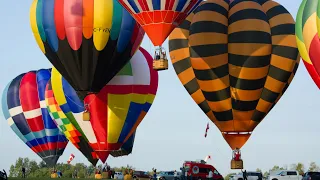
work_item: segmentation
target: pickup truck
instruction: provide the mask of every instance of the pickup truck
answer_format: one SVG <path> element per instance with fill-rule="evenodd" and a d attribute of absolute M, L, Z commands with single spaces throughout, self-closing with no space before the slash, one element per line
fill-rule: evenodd
<path fill-rule="evenodd" d="M 294 170 L 284 170 L 279 173 L 274 175 L 270 175 L 268 179 L 269 180 L 302 180 L 302 176 L 298 174 L 300 173 L 299 172 Z"/>

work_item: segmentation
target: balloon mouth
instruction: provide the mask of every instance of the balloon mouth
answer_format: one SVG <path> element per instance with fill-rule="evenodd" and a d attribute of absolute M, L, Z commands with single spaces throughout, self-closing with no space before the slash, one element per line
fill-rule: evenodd
<path fill-rule="evenodd" d="M 83 101 L 84 101 L 85 97 L 91 94 L 98 94 L 99 92 L 100 91 L 95 92 L 95 91 L 81 90 L 76 90 L 76 92 L 79 98 Z"/>
<path fill-rule="evenodd" d="M 240 149 L 247 141 L 250 137 L 252 133 L 252 131 L 250 132 L 222 132 L 222 134 L 224 138 L 231 148 L 232 149 Z"/>

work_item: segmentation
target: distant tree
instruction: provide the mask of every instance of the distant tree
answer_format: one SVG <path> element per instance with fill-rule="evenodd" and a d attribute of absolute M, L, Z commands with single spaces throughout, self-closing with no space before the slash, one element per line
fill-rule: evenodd
<path fill-rule="evenodd" d="M 42 160 L 39 164 L 39 168 L 43 168 L 47 167 L 45 162 L 43 161 Z"/>
<path fill-rule="evenodd" d="M 308 171 L 312 172 L 319 171 L 319 168 L 315 162 L 311 162 L 309 166 L 309 167 Z"/>
<path fill-rule="evenodd" d="M 261 172 L 262 174 L 262 170 L 258 168 L 257 167 L 256 172 Z"/>
<path fill-rule="evenodd" d="M 263 173 L 263 176 L 266 177 L 270 175 L 271 174 L 267 171 Z"/>
<path fill-rule="evenodd" d="M 27 173 L 29 177 L 35 177 L 35 173 L 39 168 L 39 167 L 36 161 L 32 160 L 33 161 L 30 161 L 28 165 L 28 169 Z"/>
<path fill-rule="evenodd" d="M 11 165 L 9 171 L 9 177 L 17 177 L 18 175 L 16 171 L 15 170 L 15 166 L 13 165 Z"/>
<path fill-rule="evenodd" d="M 237 174 L 235 173 L 230 173 L 223 179 L 226 180 L 230 180 L 230 176 L 235 175 Z"/>
<path fill-rule="evenodd" d="M 300 175 L 303 175 L 305 170 L 304 165 L 305 164 L 299 163 L 297 164 L 293 164 L 291 165 L 291 169 L 298 171 Z"/>

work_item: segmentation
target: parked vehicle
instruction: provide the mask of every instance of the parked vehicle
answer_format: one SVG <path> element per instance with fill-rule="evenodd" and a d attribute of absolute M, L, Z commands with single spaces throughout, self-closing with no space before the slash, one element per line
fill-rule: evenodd
<path fill-rule="evenodd" d="M 180 180 L 180 174 L 182 174 L 178 172 L 178 176 L 175 178 L 177 179 L 175 179 L 174 175 L 174 171 L 162 171 L 164 172 L 160 172 L 157 176 L 157 179 L 160 180 L 176 180 Z"/>
<path fill-rule="evenodd" d="M 122 173 L 123 172 L 115 172 L 114 177 L 114 179 L 121 179 L 119 180 L 124 179 L 124 177 Z"/>
<path fill-rule="evenodd" d="M 261 172 L 247 171 L 247 179 L 250 180 L 262 180 L 263 176 Z M 241 180 L 245 179 L 243 178 L 243 174 L 242 172 L 240 173 L 236 174 L 238 175 L 233 176 L 233 180 Z"/>
<path fill-rule="evenodd" d="M 302 176 L 302 180 L 320 180 L 320 172 L 307 172 Z"/>
<path fill-rule="evenodd" d="M 270 175 L 268 179 L 269 180 L 302 180 L 302 176 L 298 174 L 300 173 L 299 172 L 294 170 L 284 170 L 279 173 L 274 175 Z"/>
<path fill-rule="evenodd" d="M 213 179 L 216 180 L 221 180 L 225 179 L 223 177 L 212 165 L 208 164 L 207 165 L 205 161 L 185 161 L 183 165 L 183 166 L 186 170 L 188 176 L 192 176 L 192 179 L 200 180 L 201 178 L 202 180 L 207 179 L 207 175 L 208 176 L 210 169 L 213 173 Z"/>
<path fill-rule="evenodd" d="M 133 174 L 133 179 L 138 179 L 136 180 L 143 179 L 150 179 L 151 176 L 147 173 L 149 172 L 141 171 L 134 171 Z"/>

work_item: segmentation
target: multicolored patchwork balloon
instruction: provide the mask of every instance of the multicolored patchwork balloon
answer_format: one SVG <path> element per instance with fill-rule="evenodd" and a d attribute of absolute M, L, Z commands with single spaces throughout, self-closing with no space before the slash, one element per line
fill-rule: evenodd
<path fill-rule="evenodd" d="M 60 156 L 63 154 L 64 150 L 68 143 L 67 139 L 60 131 L 50 116 L 44 101 L 45 101 L 45 88 L 47 83 L 50 78 L 50 70 L 46 69 L 42 69 L 37 71 L 31 71 L 20 75 L 15 78 L 8 84 L 3 93 L 2 100 L 2 108 L 4 115 L 12 129 L 23 142 L 45 161 L 48 166 L 53 167 L 57 162 Z"/>
<path fill-rule="evenodd" d="M 97 93 L 127 64 L 139 47 L 144 35 L 143 29 L 119 3 L 117 0 L 34 0 L 30 10 L 30 20 L 33 33 L 39 47 L 53 65 L 71 85 L 82 99 L 89 93 Z"/>
<path fill-rule="evenodd" d="M 47 106 L 47 108 L 52 118 L 60 129 L 65 135 L 72 143 L 88 160 L 91 163 L 95 166 L 97 164 L 98 160 L 97 154 L 94 151 L 89 144 L 88 140 L 85 135 L 81 132 L 74 126 L 72 122 L 75 122 L 74 117 L 69 114 L 65 114 L 64 112 L 57 103 L 54 96 L 52 89 L 51 82 L 51 80 L 49 80 L 46 87 L 45 96 L 45 102 Z M 65 91 L 74 91 L 72 87 L 70 85 L 66 83 L 64 86 Z"/>
<path fill-rule="evenodd" d="M 300 6 L 296 19 L 296 37 L 298 48 L 306 68 L 317 86 L 320 88 L 320 42 L 319 38 L 320 34 L 320 0 L 303 0 Z"/>
<path fill-rule="evenodd" d="M 153 59 L 149 53 L 144 49 L 140 48 L 127 65 L 97 94 L 89 94 L 82 102 L 78 97 L 76 93 L 56 69 L 52 69 L 51 85 L 56 102 L 75 128 L 84 136 L 85 136 L 92 147 L 98 155 L 99 159 L 105 162 L 111 152 L 119 150 L 124 143 L 130 138 L 148 111 L 156 95 L 158 84 L 158 75 L 157 71 L 153 70 L 152 63 Z M 83 114 L 87 109 L 90 113 L 90 120 L 85 120 Z M 67 122 L 60 121 L 64 124 Z"/>

